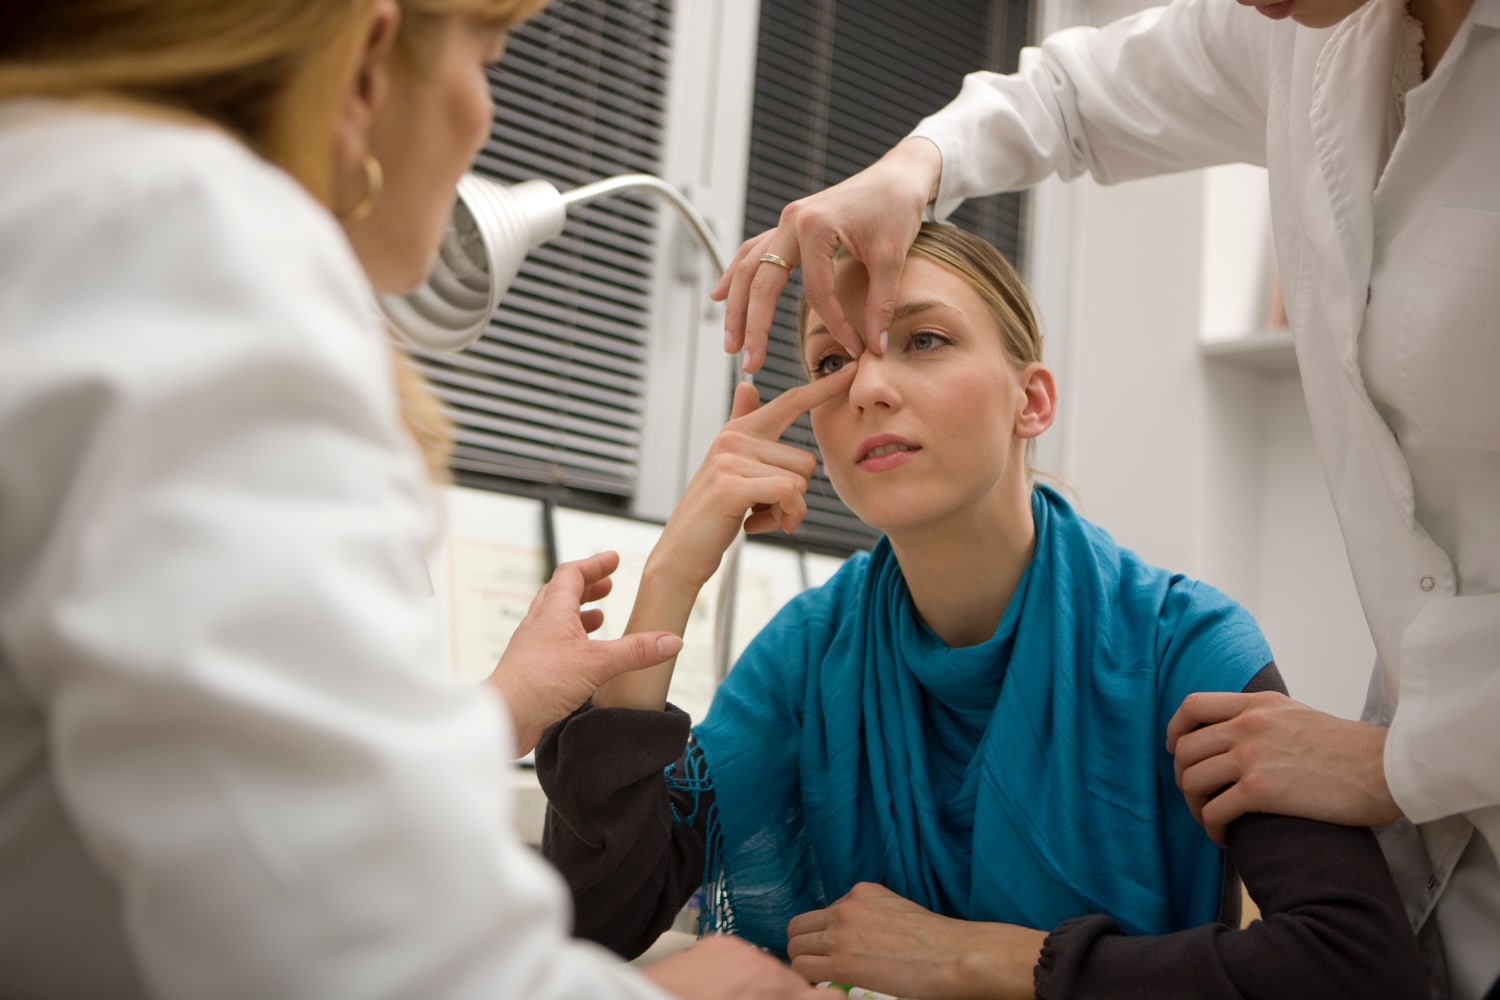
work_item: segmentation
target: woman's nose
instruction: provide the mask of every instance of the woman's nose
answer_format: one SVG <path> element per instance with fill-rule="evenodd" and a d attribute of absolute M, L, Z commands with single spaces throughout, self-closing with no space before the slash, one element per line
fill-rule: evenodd
<path fill-rule="evenodd" d="M 900 397 L 896 383 L 894 365 L 888 356 L 867 351 L 860 357 L 849 393 L 850 402 L 861 409 L 876 407 L 892 408 L 898 406 Z"/>

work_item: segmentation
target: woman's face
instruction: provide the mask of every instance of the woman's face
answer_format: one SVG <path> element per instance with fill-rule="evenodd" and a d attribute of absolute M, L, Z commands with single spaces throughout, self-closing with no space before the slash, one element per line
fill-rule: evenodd
<path fill-rule="evenodd" d="M 1017 432 L 1027 405 L 1026 382 L 1039 363 L 1018 369 L 1007 355 L 992 313 L 964 279 L 928 259 L 913 255 L 904 267 L 886 354 L 863 353 L 850 392 L 812 410 L 811 420 L 827 473 L 843 501 L 862 521 L 889 534 L 908 528 L 952 523 L 966 528 L 996 512 L 1006 512 L 1026 488 L 1025 438 L 1040 431 Z M 848 362 L 847 354 L 811 312 L 801 354 L 812 379 L 829 374 Z M 868 276 L 856 260 L 840 263 L 835 284 L 847 317 L 862 317 Z"/>
<path fill-rule="evenodd" d="M 348 225 L 349 236 L 376 290 L 405 294 L 427 279 L 454 203 L 456 186 L 490 133 L 493 109 L 485 68 L 500 58 L 507 35 L 503 25 L 462 15 L 448 15 L 426 26 L 392 58 L 389 92 L 370 125 L 370 150 L 383 168 L 384 186 L 372 212 L 364 221 Z"/>

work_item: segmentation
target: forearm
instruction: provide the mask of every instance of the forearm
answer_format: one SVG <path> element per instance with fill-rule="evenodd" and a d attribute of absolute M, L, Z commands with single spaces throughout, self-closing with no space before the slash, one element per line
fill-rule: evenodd
<path fill-rule="evenodd" d="M 1366 830 L 1272 815 L 1248 815 L 1229 827 L 1230 854 L 1261 909 L 1262 919 L 1241 930 L 1214 924 L 1156 937 L 1127 937 L 1106 917 L 1089 917 L 1063 924 L 1049 937 L 1036 976 L 1038 997 L 1237 998 L 1269 998 L 1343 996 L 1406 998 L 1423 994 L 1422 967 L 1411 932 L 1373 836 Z"/>
<path fill-rule="evenodd" d="M 576 935 L 600 943 L 629 958 L 641 953 L 667 927 L 701 881 L 704 857 L 703 826 L 710 802 L 670 791 L 662 771 L 681 756 L 688 739 L 689 718 L 674 707 L 656 712 L 587 708 L 548 730 L 536 750 L 538 776 L 549 799 L 542 850 L 569 883 L 576 907 Z M 683 817 L 695 815 L 693 824 L 673 822 L 673 805 Z"/>
<path fill-rule="evenodd" d="M 1067 179 L 1086 173 L 1105 183 L 1233 161 L 1263 162 L 1270 45 L 1275 26 L 1228 3 L 1177 3 L 1163 11 L 1151 10 L 1101 28 L 1077 28 L 1055 33 L 1038 46 L 1024 49 L 1016 74 L 970 73 L 955 101 L 918 125 L 913 134 L 930 138 L 943 153 L 943 176 L 936 214 L 942 219 L 965 198 L 1030 187 L 1054 175 Z"/>
<path fill-rule="evenodd" d="M 626 628 L 626 634 L 642 631 L 667 631 L 679 636 L 683 635 L 701 587 L 683 579 L 673 571 L 672 553 L 658 550 L 652 553 L 642 574 L 636 601 Z M 591 700 L 598 707 L 616 707 L 659 711 L 665 707 L 676 661 L 675 657 L 657 665 L 621 675 L 601 686 Z"/>

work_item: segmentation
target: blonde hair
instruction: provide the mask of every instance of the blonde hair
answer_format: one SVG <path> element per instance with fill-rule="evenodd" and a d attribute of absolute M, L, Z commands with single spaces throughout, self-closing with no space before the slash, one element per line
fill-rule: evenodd
<path fill-rule="evenodd" d="M 232 134 L 265 159 L 285 169 L 325 206 L 331 206 L 334 134 L 339 97 L 354 76 L 376 9 L 376 0 L 39 0 L 0 4 L 0 98 L 41 97 L 123 101 L 211 122 Z M 458 14 L 515 27 L 545 6 L 547 0 L 398 0 L 402 18 L 398 38 L 418 67 L 424 65 L 417 42 L 437 19 Z M 435 474 L 445 474 L 452 430 L 425 380 L 394 346 L 397 390 L 406 422 Z"/>

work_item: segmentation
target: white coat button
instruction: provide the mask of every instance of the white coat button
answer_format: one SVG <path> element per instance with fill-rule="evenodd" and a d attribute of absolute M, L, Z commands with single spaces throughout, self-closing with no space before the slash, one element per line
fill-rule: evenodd
<path fill-rule="evenodd" d="M 1425 592 L 1431 592 L 1435 586 L 1435 581 L 1432 576 L 1428 575 L 1422 577 L 1419 582 L 1420 589 Z"/>

